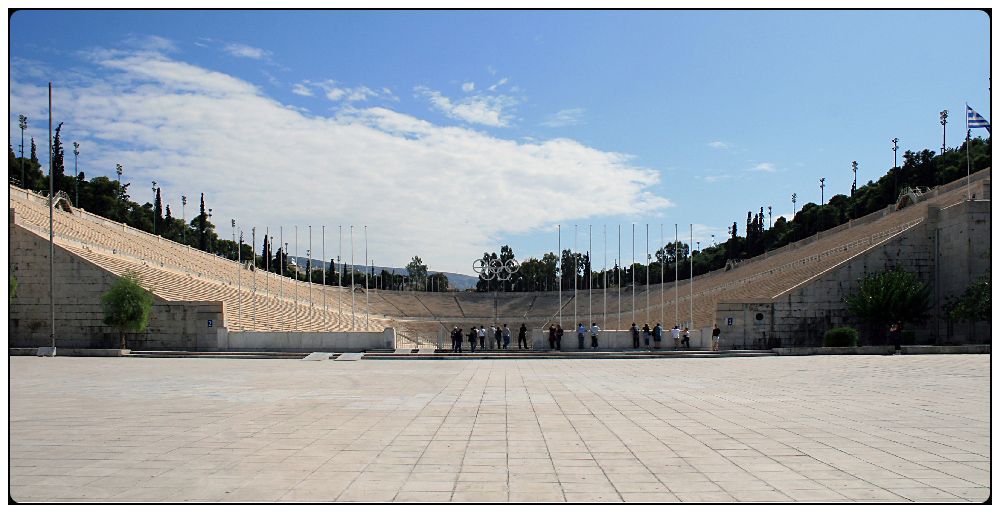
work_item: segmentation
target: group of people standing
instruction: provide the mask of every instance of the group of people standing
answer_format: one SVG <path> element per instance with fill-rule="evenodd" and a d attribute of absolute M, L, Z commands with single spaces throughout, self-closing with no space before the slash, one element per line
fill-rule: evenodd
<path fill-rule="evenodd" d="M 586 336 L 589 333 L 591 341 L 590 349 L 597 349 L 599 345 L 598 338 L 600 329 L 596 323 L 592 323 L 591 327 L 587 328 L 580 322 L 576 330 L 578 335 L 578 349 L 583 351 Z M 564 331 L 560 324 L 550 324 L 548 338 L 550 349 L 557 350 L 561 350 L 561 343 Z"/>
<path fill-rule="evenodd" d="M 451 331 L 452 348 L 453 352 L 462 353 L 462 341 L 467 337 L 471 352 L 475 352 L 477 339 L 481 350 L 485 350 L 487 334 L 495 339 L 497 349 L 507 349 L 511 341 L 511 330 L 503 323 L 503 327 L 491 326 L 488 331 L 482 324 L 479 328 L 471 327 L 467 335 L 463 335 L 463 330 L 456 326 Z M 650 348 L 650 338 L 653 338 L 653 349 L 660 349 L 664 331 L 659 322 L 651 329 L 647 323 L 640 329 L 633 322 L 629 330 L 632 337 L 633 349 L 640 349 L 639 335 L 641 330 L 646 350 Z M 587 329 L 581 322 L 576 329 L 578 337 L 578 350 L 584 350 L 585 336 L 589 333 L 591 341 L 590 348 L 596 350 L 599 345 L 598 341 L 600 329 L 595 322 Z M 690 348 L 690 329 L 681 329 L 676 324 L 670 331 L 674 349 Z M 564 331 L 560 324 L 552 323 L 549 328 L 548 339 L 551 350 L 561 350 L 561 344 Z M 526 338 L 527 328 L 523 322 L 518 333 L 518 349 L 530 349 Z M 718 351 L 720 328 L 715 324 L 712 333 L 712 351 Z M 493 349 L 492 340 L 489 349 Z"/>
<path fill-rule="evenodd" d="M 466 336 L 463 334 L 463 330 L 456 325 L 451 332 L 452 350 L 458 353 L 462 352 L 462 341 L 467 338 L 471 352 L 475 353 L 477 339 L 478 339 L 480 350 L 485 350 L 487 335 L 491 335 L 495 341 L 495 347 L 498 349 L 507 349 L 511 342 L 511 332 L 506 323 L 501 327 L 495 326 L 490 326 L 489 331 L 482 325 L 477 328 L 473 325 Z M 528 349 L 529 347 L 526 339 L 527 327 L 522 323 L 518 336 L 518 348 Z M 494 348 L 493 340 L 490 343 L 490 349 Z"/>

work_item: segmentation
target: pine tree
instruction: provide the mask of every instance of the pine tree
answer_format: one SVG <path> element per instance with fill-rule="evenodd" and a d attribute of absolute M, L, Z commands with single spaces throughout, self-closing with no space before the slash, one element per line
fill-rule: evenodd
<path fill-rule="evenodd" d="M 30 159 L 30 161 L 34 163 L 35 164 L 39 164 L 39 162 L 37 157 L 36 150 L 37 149 L 36 144 L 33 137 L 32 139 L 31 137 Z"/>
<path fill-rule="evenodd" d="M 157 188 L 154 203 L 154 215 L 156 219 L 160 226 L 163 226 L 163 215 L 160 188 Z"/>

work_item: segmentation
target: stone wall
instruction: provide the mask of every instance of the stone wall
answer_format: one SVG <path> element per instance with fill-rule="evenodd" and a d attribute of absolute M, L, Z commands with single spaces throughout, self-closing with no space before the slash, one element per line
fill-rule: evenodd
<path fill-rule="evenodd" d="M 55 334 L 57 348 L 116 348 L 120 345 L 118 331 L 103 325 L 100 297 L 117 277 L 104 269 L 57 246 L 54 250 Z M 8 339 L 10 347 L 37 347 L 50 345 L 49 240 L 14 224 L 15 213 L 11 210 L 9 228 L 9 270 L 18 282 L 18 290 L 9 307 L 9 330 Z M 131 333 L 126 336 L 126 347 L 135 350 L 210 350 L 217 346 L 217 330 L 223 326 L 225 315 L 223 302 L 214 301 L 192 302 L 171 302 L 155 296 L 147 330 L 141 333 Z"/>
<path fill-rule="evenodd" d="M 919 280 L 931 289 L 931 310 L 926 323 L 920 326 L 904 326 L 904 329 L 916 329 L 916 343 L 956 344 L 989 342 L 989 325 L 984 322 L 974 325 L 949 325 L 938 317 L 948 296 L 959 296 L 989 266 L 990 226 L 990 201 L 967 201 L 943 209 L 931 207 L 927 218 L 924 222 L 844 263 L 836 266 L 820 276 L 777 298 L 751 298 L 721 303 L 717 307 L 716 320 L 722 331 L 720 348 L 773 346 L 778 347 L 820 346 L 826 330 L 845 325 L 859 330 L 859 345 L 884 345 L 888 334 L 884 330 L 861 325 L 847 315 L 843 297 L 857 292 L 857 281 L 867 273 L 882 269 L 900 267 L 916 272 Z"/>
<path fill-rule="evenodd" d="M 381 332 L 230 332 L 224 329 L 219 332 L 218 341 L 218 348 L 212 350 L 227 351 L 310 352 L 362 352 L 375 349 L 396 349 L 395 329 L 387 328 Z"/>

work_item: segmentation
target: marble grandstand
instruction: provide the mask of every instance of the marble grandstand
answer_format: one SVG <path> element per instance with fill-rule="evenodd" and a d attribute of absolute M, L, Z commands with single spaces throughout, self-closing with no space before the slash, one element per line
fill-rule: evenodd
<path fill-rule="evenodd" d="M 817 332 L 847 322 L 836 304 L 852 282 L 873 267 L 902 264 L 916 269 L 926 284 L 946 273 L 949 279 L 935 287 L 936 309 L 946 295 L 958 295 L 985 267 L 974 253 L 989 249 L 990 169 L 971 176 L 973 198 L 967 198 L 966 178 L 940 187 L 904 192 L 895 205 L 739 264 L 680 282 L 623 289 L 619 316 L 619 290 L 563 291 L 561 304 L 557 292 L 500 293 L 496 306 L 500 323 L 539 329 L 559 320 L 567 328 L 574 322 L 597 322 L 604 330 L 627 329 L 632 322 L 688 325 L 700 331 L 716 323 L 741 337 L 729 337 L 730 344 L 814 345 Z M 130 336 L 130 347 L 141 349 L 218 350 L 224 338 L 236 333 L 292 333 L 393 332 L 396 346 L 434 345 L 451 326 L 492 325 L 494 317 L 494 296 L 485 293 L 387 291 L 345 287 L 308 284 L 239 266 L 233 261 L 152 235 L 73 207 L 63 198 L 57 204 L 53 220 L 56 273 L 56 327 L 59 346 L 92 347 L 108 346 L 114 334 L 101 324 L 99 298 L 114 278 L 129 269 L 138 272 L 153 290 L 156 302 L 148 331 Z M 47 345 L 49 335 L 48 256 L 48 199 L 33 192 L 9 186 L 10 272 L 21 284 L 10 308 L 10 345 L 24 347 Z M 955 335 L 955 326 L 930 328 L 923 336 L 940 340 Z M 962 257 L 940 252 L 945 237 L 954 237 Z M 762 322 L 746 321 L 746 313 L 763 309 L 771 317 Z M 958 241 L 962 232 L 970 239 L 964 251 Z M 960 220 L 941 225 L 942 218 Z"/>

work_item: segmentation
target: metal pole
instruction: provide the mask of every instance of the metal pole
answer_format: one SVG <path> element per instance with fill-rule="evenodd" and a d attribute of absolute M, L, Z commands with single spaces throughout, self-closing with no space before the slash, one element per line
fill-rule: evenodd
<path fill-rule="evenodd" d="M 255 227 L 252 227 L 251 261 L 252 271 L 253 269 L 252 278 L 251 312 L 252 318 L 252 328 L 256 331 L 256 303 L 257 299 L 256 276 L 257 274 L 255 248 L 256 244 L 255 237 Z"/>
<path fill-rule="evenodd" d="M 325 279 L 325 269 L 326 265 L 325 254 L 325 225 L 322 225 L 322 234 L 321 238 L 323 263 L 321 267 L 322 289 L 323 293 L 324 311 L 324 330 L 328 329 L 328 314 L 326 297 L 327 293 Z"/>
<path fill-rule="evenodd" d="M 608 272 L 607 265 L 607 244 L 606 223 L 604 226 L 604 260 L 602 276 L 603 276 L 603 295 L 604 301 L 603 326 L 606 330 L 608 325 L 607 318 L 607 276 Z"/>
<path fill-rule="evenodd" d="M 894 202 L 897 194 L 898 184 L 898 170 L 896 169 L 897 165 L 898 138 L 894 138 L 892 141 L 894 145 L 893 147 L 894 157 L 894 166 L 893 170 L 894 180 L 894 185 L 893 200 Z"/>
<path fill-rule="evenodd" d="M 283 244 L 284 246 L 283 237 L 283 226 L 279 226 L 279 258 L 278 260 L 280 276 L 279 281 L 279 296 L 282 296 L 284 272 L 287 262 L 287 254 L 281 254 Z M 284 316 L 281 316 L 282 330 L 284 330 Z"/>
<path fill-rule="evenodd" d="M 75 202 L 75 207 L 79 208 L 79 177 L 78 166 L 79 144 L 78 142 L 73 142 L 74 150 L 73 149 L 74 157 L 74 172 L 75 194 L 76 195 Z M 155 232 L 155 226 L 154 228 L 154 234 Z"/>
<path fill-rule="evenodd" d="M 678 291 L 679 269 L 678 246 L 677 224 L 675 222 L 675 280 L 674 284 L 675 292 L 675 320 L 674 324 L 677 325 L 679 316 L 678 311 Z"/>
<path fill-rule="evenodd" d="M 689 316 L 690 316 L 688 329 L 694 328 L 693 319 L 693 258 L 691 255 L 691 249 L 689 245 L 689 263 L 690 267 L 689 274 Z M 689 224 L 690 236 L 689 244 L 693 246 L 693 223 Z"/>
<path fill-rule="evenodd" d="M 618 258 L 616 267 L 617 271 L 618 306 L 618 331 L 621 331 L 621 269 L 622 265 L 621 254 L 621 227 L 619 223 L 618 228 Z"/>
<path fill-rule="evenodd" d="M 563 257 L 561 251 L 561 225 L 557 225 L 558 237 L 558 250 L 559 254 L 558 259 L 559 268 L 558 283 L 558 291 L 559 303 L 558 312 L 559 324 L 561 327 L 562 317 L 562 277 L 564 273 L 563 266 Z"/>
<path fill-rule="evenodd" d="M 366 293 L 365 297 L 366 301 L 366 331 L 370 331 L 369 320 L 370 311 L 369 308 L 369 274 L 371 273 L 366 273 L 365 278 L 365 289 Z M 367 232 L 367 225 L 364 226 L 365 250 L 365 258 L 366 264 L 368 261 L 368 255 Z"/>
<path fill-rule="evenodd" d="M 52 356 L 55 356 L 55 318 L 54 295 L 54 189 L 54 175 L 52 167 L 53 163 L 52 149 L 52 85 L 50 81 L 48 84 L 49 102 L 49 201 L 50 221 L 49 225 L 50 252 L 49 256 L 50 270 L 50 336 L 51 346 L 53 349 Z"/>
<path fill-rule="evenodd" d="M 592 256 L 592 225 L 589 225 L 588 230 L 588 256 L 587 260 L 588 268 L 588 301 L 589 315 L 591 322 L 593 322 L 592 299 L 592 290 L 593 286 L 592 271 L 593 267 Z"/>
<path fill-rule="evenodd" d="M 240 327 L 240 331 L 242 331 L 243 325 L 242 319 L 241 298 L 242 293 L 241 290 L 241 269 L 242 265 L 241 258 L 241 249 L 243 237 L 243 233 L 239 229 L 240 237 L 239 242 L 237 242 L 237 254 L 238 276 L 238 322 Z"/>
<path fill-rule="evenodd" d="M 21 130 L 21 145 L 20 149 L 21 153 L 20 169 L 21 175 L 21 187 L 27 190 L 28 189 L 25 183 L 24 164 L 24 144 L 23 133 L 27 126 L 27 118 L 23 115 L 19 115 L 19 126 Z"/>
<path fill-rule="evenodd" d="M 662 325 L 665 326 L 664 317 L 665 300 L 664 302 L 665 285 L 666 252 L 663 231 L 663 225 L 661 222 L 661 249 L 662 253 L 661 268 L 661 317 L 660 317 Z"/>
<path fill-rule="evenodd" d="M 307 282 L 308 294 L 310 309 L 310 314 L 313 304 L 311 295 L 312 287 L 312 276 L 311 259 L 312 254 L 311 239 L 311 225 L 308 225 L 309 248 L 307 252 Z"/>
<path fill-rule="evenodd" d="M 299 266 L 297 241 L 298 243 L 297 234 L 297 224 L 295 227 L 295 244 L 296 254 L 294 260 L 294 278 L 295 282 L 294 283 L 295 291 L 296 305 L 298 305 L 298 300 L 299 296 L 298 291 L 298 268 Z M 298 313 L 298 308 L 296 308 L 295 321 L 295 328 L 297 332 L 299 330 Z"/>
<path fill-rule="evenodd" d="M 351 313 L 352 317 L 351 320 L 351 331 L 355 331 L 355 307 L 354 272 L 353 225 L 350 225 L 350 236 L 351 258 Z"/>
<path fill-rule="evenodd" d="M 968 104 L 966 102 L 966 131 L 967 139 L 966 137 L 967 160 L 967 192 L 966 199 L 971 201 L 971 166 L 969 152 L 970 135 L 970 131 L 968 122 L 969 112 Z M 947 111 L 944 111 L 944 115 L 947 116 Z M 941 122 L 944 124 L 944 121 Z"/>
<path fill-rule="evenodd" d="M 156 214 L 155 210 L 156 196 L 156 182 L 152 180 L 152 189 L 153 199 L 152 203 L 153 209 L 152 215 L 153 225 L 153 235 L 156 236 Z"/>
<path fill-rule="evenodd" d="M 182 241 L 185 246 L 186 244 L 186 234 L 187 226 L 185 210 L 186 208 L 186 196 L 182 196 Z"/>
<path fill-rule="evenodd" d="M 342 289 L 343 281 L 342 270 L 338 268 L 338 316 L 339 322 L 342 322 L 343 309 L 342 308 Z M 341 263 L 342 253 L 342 225 L 338 225 L 338 258 L 337 256 L 338 267 Z"/>
<path fill-rule="evenodd" d="M 635 277 L 635 236 L 634 232 L 635 227 L 635 223 L 632 223 L 632 261 L 631 266 L 632 288 L 632 299 L 631 303 L 632 321 L 635 322 L 635 290 L 636 286 Z"/>
<path fill-rule="evenodd" d="M 577 273 L 578 264 L 577 259 L 577 225 L 574 223 L 574 235 L 573 258 L 573 270 L 574 286 L 573 291 L 574 313 L 574 324 L 578 324 L 577 311 Z M 574 325 L 574 330 L 577 328 Z"/>
<path fill-rule="evenodd" d="M 650 308 L 649 302 L 650 290 L 649 283 L 650 285 L 650 277 L 649 268 L 650 264 L 649 243 L 649 226 L 646 222 L 646 254 L 647 258 L 646 269 L 646 308 L 645 312 L 647 321 L 648 324 L 648 319 Z"/>

